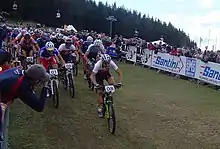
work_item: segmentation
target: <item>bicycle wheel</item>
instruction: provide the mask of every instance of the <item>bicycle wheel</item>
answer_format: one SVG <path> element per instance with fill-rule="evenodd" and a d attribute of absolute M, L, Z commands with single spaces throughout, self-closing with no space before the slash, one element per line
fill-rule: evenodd
<path fill-rule="evenodd" d="M 59 106 L 59 93 L 56 81 L 55 79 L 52 83 L 53 87 L 53 106 L 56 108 L 60 107 Z"/>
<path fill-rule="evenodd" d="M 79 65 L 75 64 L 74 71 L 74 76 L 77 76 L 78 74 L 78 66 Z"/>
<path fill-rule="evenodd" d="M 71 98 L 74 98 L 75 96 L 75 87 L 72 75 L 70 74 L 68 75 L 69 83 L 69 89 Z"/>
<path fill-rule="evenodd" d="M 114 108 L 113 104 L 111 102 L 107 104 L 108 110 L 108 118 L 107 116 L 108 124 L 108 128 L 110 133 L 113 134 L 115 133 L 116 125 L 116 120 Z"/>
<path fill-rule="evenodd" d="M 62 79 L 63 79 L 62 82 L 63 82 L 63 86 L 64 90 L 67 90 L 68 85 L 67 76 L 65 74 Z"/>

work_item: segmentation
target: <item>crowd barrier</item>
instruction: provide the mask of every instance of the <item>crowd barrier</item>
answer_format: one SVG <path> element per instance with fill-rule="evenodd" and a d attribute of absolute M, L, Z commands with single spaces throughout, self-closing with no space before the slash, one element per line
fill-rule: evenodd
<path fill-rule="evenodd" d="M 128 46 L 124 51 L 126 54 L 126 60 L 135 63 L 139 63 L 143 65 L 161 70 L 169 72 L 174 74 L 196 79 L 218 86 L 220 86 L 220 64 L 216 63 L 210 62 L 205 63 L 199 59 L 186 57 L 184 56 L 173 56 L 167 53 L 159 53 L 161 52 L 156 53 L 147 49 L 141 49 L 140 47 L 132 46 Z"/>

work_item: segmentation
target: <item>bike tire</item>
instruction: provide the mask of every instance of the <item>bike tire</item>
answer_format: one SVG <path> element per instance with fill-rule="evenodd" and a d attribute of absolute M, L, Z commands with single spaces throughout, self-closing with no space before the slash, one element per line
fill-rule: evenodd
<path fill-rule="evenodd" d="M 108 108 L 108 111 L 109 117 L 107 117 L 108 123 L 108 129 L 111 134 L 115 134 L 116 124 L 116 119 L 115 112 L 114 108 L 113 103 L 109 103 L 107 104 Z"/>
<path fill-rule="evenodd" d="M 74 76 L 77 76 L 78 74 L 78 64 L 75 64 L 74 72 Z"/>
<path fill-rule="evenodd" d="M 54 108 L 58 108 L 59 106 L 59 94 L 58 87 L 55 79 L 52 83 L 53 87 L 53 91 L 54 89 L 53 94 L 54 92 L 53 97 L 53 104 Z"/>
<path fill-rule="evenodd" d="M 69 89 L 71 98 L 74 99 L 75 97 L 75 87 L 72 74 L 70 74 L 68 75 L 69 83 Z"/>
<path fill-rule="evenodd" d="M 63 86 L 64 90 L 67 90 L 68 86 L 68 83 L 66 75 L 64 75 L 63 82 Z"/>

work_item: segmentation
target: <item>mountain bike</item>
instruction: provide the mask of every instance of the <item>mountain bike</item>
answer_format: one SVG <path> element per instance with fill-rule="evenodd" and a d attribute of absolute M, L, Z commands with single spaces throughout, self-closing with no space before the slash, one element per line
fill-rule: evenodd
<path fill-rule="evenodd" d="M 92 70 L 93 69 L 96 62 L 97 61 L 93 58 L 92 60 L 87 62 L 86 67 L 86 75 L 88 86 L 91 90 L 94 90 L 94 85 L 91 80 L 90 77 Z"/>
<path fill-rule="evenodd" d="M 70 56 L 70 63 L 74 64 L 72 66 L 73 68 L 72 69 L 74 76 L 77 76 L 78 74 L 78 65 L 76 61 L 76 54 L 74 53 L 73 52 Z"/>
<path fill-rule="evenodd" d="M 50 76 L 49 86 L 50 88 L 53 101 L 53 106 L 56 108 L 60 107 L 59 106 L 59 97 L 58 82 L 59 82 L 58 79 L 58 70 L 56 69 L 49 69 L 49 73 L 51 77 Z"/>
<path fill-rule="evenodd" d="M 66 72 L 63 74 L 63 78 L 62 78 L 64 89 L 67 90 L 69 88 L 70 95 L 72 99 L 75 97 L 75 88 L 73 75 L 73 71 L 72 71 L 74 68 L 73 69 L 74 65 L 73 63 L 66 63 L 65 65 L 65 69 L 67 70 L 63 70 Z"/>
<path fill-rule="evenodd" d="M 114 134 L 115 133 L 116 125 L 116 119 L 114 107 L 113 98 L 112 94 L 114 93 L 116 88 L 119 88 L 123 86 L 120 84 L 116 84 L 118 85 L 111 85 L 101 86 L 101 88 L 103 91 L 103 114 L 107 120 L 108 122 L 108 129 L 111 134 Z"/>

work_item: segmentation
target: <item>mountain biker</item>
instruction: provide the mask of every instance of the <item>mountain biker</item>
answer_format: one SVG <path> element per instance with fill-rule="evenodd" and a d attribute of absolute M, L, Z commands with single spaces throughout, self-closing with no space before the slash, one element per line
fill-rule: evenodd
<path fill-rule="evenodd" d="M 29 56 L 33 56 L 33 53 L 39 51 L 40 48 L 39 47 L 37 43 L 31 36 L 29 33 L 25 33 L 24 38 L 23 36 L 19 44 L 19 47 L 20 45 L 22 51 L 22 55 L 25 57 Z"/>
<path fill-rule="evenodd" d="M 51 42 L 47 42 L 45 46 L 46 47 L 41 48 L 41 50 L 39 52 L 39 60 L 42 64 L 45 69 L 48 70 L 49 65 L 51 65 L 53 69 L 58 69 L 58 65 L 59 61 L 62 66 L 66 65 L 65 64 L 65 63 L 62 57 L 57 49 L 55 48 L 53 43 Z"/>
<path fill-rule="evenodd" d="M 95 62 L 99 59 L 99 55 L 102 54 L 106 53 L 105 52 L 105 50 L 101 40 L 97 39 L 96 39 L 93 44 L 90 45 L 85 53 L 84 57 L 85 61 L 87 64 L 92 64 L 95 60 Z M 87 67 L 89 68 L 85 68 L 87 69 L 91 68 L 91 66 Z M 87 79 L 85 74 L 84 78 Z"/>
<path fill-rule="evenodd" d="M 93 38 L 90 36 L 88 36 L 87 39 L 83 44 L 80 53 L 81 51 L 81 54 L 82 58 L 81 56 L 83 65 L 84 77 L 86 74 L 86 62 L 84 56 L 84 55 L 88 48 L 93 42 Z"/>
<path fill-rule="evenodd" d="M 58 50 L 59 50 L 60 53 L 65 62 L 67 63 L 71 60 L 72 56 L 71 55 L 73 55 L 73 58 L 74 56 L 76 62 L 78 62 L 79 58 L 78 52 L 77 51 L 74 45 L 73 46 L 73 42 L 71 38 L 66 38 L 65 43 L 61 44 Z"/>
<path fill-rule="evenodd" d="M 100 88 L 101 85 L 102 87 L 105 79 L 107 81 L 109 85 L 113 85 L 115 84 L 113 76 L 110 73 L 110 68 L 114 69 L 116 72 L 118 76 L 118 85 L 123 85 L 121 84 L 122 80 L 122 73 L 118 66 L 112 61 L 110 56 L 107 54 L 103 54 L 102 53 L 101 58 L 95 65 L 92 71 L 90 78 L 91 80 L 94 84 L 97 89 L 98 97 L 97 104 L 98 102 L 98 115 L 100 118 L 103 117 L 103 112 L 102 114 L 103 106 L 102 108 L 103 102 L 102 97 L 103 93 L 101 89 Z"/>

